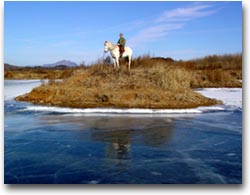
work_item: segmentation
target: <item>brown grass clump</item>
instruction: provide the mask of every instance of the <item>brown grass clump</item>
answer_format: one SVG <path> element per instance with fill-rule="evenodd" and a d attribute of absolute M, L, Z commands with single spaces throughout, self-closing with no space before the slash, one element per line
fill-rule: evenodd
<path fill-rule="evenodd" d="M 191 81 L 191 87 L 194 88 L 214 87 L 242 87 L 242 83 L 239 81 L 241 73 L 241 71 L 234 71 L 219 69 L 216 69 L 212 70 L 205 70 L 193 71 L 192 76 L 193 74 Z"/>
<path fill-rule="evenodd" d="M 134 59 L 133 58 L 132 67 L 135 68 L 151 68 L 157 66 L 159 65 L 157 64 L 159 64 L 165 67 L 170 65 L 174 64 L 174 60 L 170 58 L 155 57 L 151 57 L 148 55 L 144 55 L 146 56 L 140 56 Z"/>
<path fill-rule="evenodd" d="M 5 70 L 4 78 L 7 79 L 62 79 L 67 78 L 73 75 L 74 73 L 78 68 L 79 67 L 71 68 L 60 69 L 46 68 L 41 68 L 33 67 L 35 68 L 29 67 L 31 68 L 21 68 L 10 70 Z"/>
<path fill-rule="evenodd" d="M 136 108 L 190 108 L 200 106 L 217 104 L 222 102 L 201 96 L 190 89 L 191 76 L 189 71 L 184 68 L 180 68 L 166 64 L 162 61 L 158 61 L 154 64 L 146 64 L 147 68 L 139 66 L 129 72 L 126 67 L 116 70 L 111 65 L 97 64 L 87 68 L 79 69 L 70 77 L 61 82 L 51 82 L 40 87 L 34 89 L 28 94 L 17 97 L 17 100 L 24 101 L 29 101 L 34 103 L 61 106 L 83 108 L 103 107 Z"/>
<path fill-rule="evenodd" d="M 201 106 L 206 106 L 223 103 L 218 100 L 207 98 L 195 92 L 190 88 L 215 87 L 240 87 L 243 85 L 239 81 L 242 77 L 241 64 L 232 65 L 232 63 L 240 63 L 240 57 L 237 55 L 232 57 L 228 56 L 213 56 L 202 59 L 184 62 L 177 62 L 169 58 L 152 58 L 148 56 L 139 57 L 133 60 L 130 72 L 127 68 L 125 60 L 121 64 L 121 68 L 118 70 L 111 65 L 100 62 L 88 67 L 83 67 L 75 69 L 57 73 L 60 78 L 66 78 L 61 82 L 57 82 L 53 80 L 51 72 L 46 72 L 47 76 L 51 76 L 51 82 L 48 83 L 34 89 L 28 94 L 15 98 L 21 101 L 27 101 L 40 104 L 81 108 L 106 107 L 131 108 L 191 108 Z"/>
<path fill-rule="evenodd" d="M 162 89 L 167 90 L 180 90 L 188 88 L 190 88 L 191 76 L 190 72 L 187 70 L 183 68 L 178 68 L 174 66 L 170 66 L 165 68 L 161 66 L 155 66 L 155 67 L 151 69 L 149 73 L 150 73 L 151 80 L 161 87 Z"/>
<path fill-rule="evenodd" d="M 12 72 L 10 71 L 5 71 L 4 74 L 4 78 L 6 78 L 13 79 L 14 77 Z"/>
<path fill-rule="evenodd" d="M 215 55 L 207 56 L 203 58 L 200 58 L 183 62 L 180 62 L 181 66 L 191 69 L 195 70 L 210 69 L 220 69 L 229 70 L 242 69 L 242 54 L 234 54 L 228 55 L 230 54 L 226 55 Z"/>
<path fill-rule="evenodd" d="M 223 82 L 227 80 L 230 80 L 231 78 L 231 74 L 230 76 L 229 72 L 224 71 L 221 69 L 216 69 L 214 70 L 207 70 L 203 72 L 207 77 L 210 82 L 217 83 Z"/>

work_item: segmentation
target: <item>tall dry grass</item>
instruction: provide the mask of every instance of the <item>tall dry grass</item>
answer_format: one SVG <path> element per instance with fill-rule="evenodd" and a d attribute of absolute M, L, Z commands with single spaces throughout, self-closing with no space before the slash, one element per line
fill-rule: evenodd
<path fill-rule="evenodd" d="M 132 61 L 131 72 L 128 72 L 127 67 L 121 64 L 121 70 L 115 70 L 112 64 L 96 63 L 86 69 L 90 74 L 92 76 L 99 76 L 100 82 L 87 82 L 94 83 L 100 83 L 105 80 L 105 87 L 114 89 L 118 86 L 125 88 L 135 89 L 143 86 L 146 88 L 154 86 L 159 87 L 165 90 L 180 90 L 189 88 L 206 87 L 212 87 L 235 86 L 239 87 L 242 85 L 237 81 L 243 77 L 241 77 L 241 54 L 237 54 L 233 55 L 229 55 L 217 56 L 219 55 L 209 56 L 191 61 L 175 61 L 170 58 L 149 57 L 149 55 L 139 56 Z M 112 84 L 112 86 L 107 86 Z"/>
<path fill-rule="evenodd" d="M 214 87 L 242 87 L 242 83 L 239 80 L 237 76 L 237 74 L 233 74 L 236 72 L 231 72 L 231 70 L 215 69 L 211 70 L 205 69 L 207 70 L 203 70 L 193 71 L 192 73 L 191 84 L 191 88 L 195 88 Z"/>
<path fill-rule="evenodd" d="M 225 55 L 212 55 L 201 58 L 199 58 L 187 61 L 178 62 L 179 65 L 190 69 L 200 70 L 207 69 L 220 69 L 229 70 L 242 69 L 242 54 L 229 54 Z"/>
<path fill-rule="evenodd" d="M 90 66 L 83 66 L 70 72 L 64 72 L 62 76 L 68 77 L 59 83 L 51 82 L 49 84 L 33 90 L 30 94 L 22 97 L 18 100 L 35 102 L 41 104 L 48 104 L 60 106 L 89 108 L 92 107 L 103 107 L 164 108 L 188 108 L 200 106 L 206 106 L 216 104 L 220 102 L 206 98 L 192 91 L 191 88 L 208 87 L 232 87 L 239 86 L 242 84 L 236 79 L 240 77 L 239 69 L 233 69 L 239 66 L 230 66 L 230 70 L 221 68 L 222 65 L 214 65 L 216 58 L 204 59 L 204 63 L 207 59 L 213 65 L 202 65 L 202 63 L 198 66 L 193 61 L 177 62 L 169 58 L 152 58 L 149 56 L 141 56 L 133 60 L 130 72 L 124 64 L 118 69 L 114 69 L 113 65 L 98 61 Z M 228 68 L 226 65 L 224 68 Z"/>
<path fill-rule="evenodd" d="M 164 90 L 175 90 L 187 88 L 190 88 L 191 78 L 190 71 L 185 68 L 179 67 L 174 65 L 174 61 L 170 58 L 152 58 L 148 55 L 144 55 L 134 59 L 132 64 L 130 73 L 127 69 L 125 65 L 121 65 L 120 71 L 113 68 L 113 65 L 109 65 L 102 63 L 98 62 L 95 64 L 93 64 L 85 70 L 93 77 L 98 77 L 98 81 L 92 82 L 91 81 L 91 85 L 95 83 L 102 83 L 102 87 L 114 89 L 118 87 L 119 88 L 135 89 L 142 88 L 149 88 L 153 87 L 160 88 Z M 88 87 L 90 82 L 91 78 L 88 78 Z"/>
<path fill-rule="evenodd" d="M 148 55 L 135 58 L 132 63 L 131 71 L 128 71 L 126 64 L 121 64 L 121 68 L 119 70 L 115 69 L 112 64 L 108 64 L 99 60 L 90 66 L 80 68 L 75 71 L 67 70 L 60 76 L 66 78 L 70 77 L 67 82 L 71 82 L 72 86 L 76 82 L 81 86 L 87 86 L 87 88 L 93 88 L 98 87 L 113 90 L 124 89 L 133 90 L 145 88 L 145 90 L 152 88 L 160 88 L 164 90 L 180 90 L 193 88 L 212 87 L 234 87 L 232 86 L 238 87 L 242 86 L 238 80 L 241 79 L 241 66 L 237 65 L 228 65 L 234 63 L 240 63 L 241 59 L 240 55 L 220 56 L 213 56 L 191 61 L 185 61 L 177 62 L 169 58 L 153 58 Z M 229 62 L 227 64 L 223 62 Z M 240 69 L 234 69 L 238 67 Z"/>
<path fill-rule="evenodd" d="M 189 71 L 184 68 L 180 68 L 173 66 L 168 66 L 166 67 L 162 66 L 161 67 L 159 63 L 158 66 L 155 66 L 149 71 L 150 75 L 150 80 L 155 83 L 163 89 L 166 90 L 178 90 L 190 88 L 191 79 L 191 75 Z"/>
<path fill-rule="evenodd" d="M 203 74 L 206 75 L 209 81 L 215 83 L 227 81 L 231 79 L 232 79 L 232 77 L 229 72 L 227 72 L 222 69 L 217 69 L 213 70 L 207 70 L 203 71 Z"/>
<path fill-rule="evenodd" d="M 134 68 L 151 68 L 157 66 L 159 64 L 163 66 L 168 66 L 174 64 L 175 61 L 171 58 L 156 57 L 152 57 L 149 55 L 142 55 L 144 56 L 140 56 L 134 59 L 133 59 L 131 67 Z"/>

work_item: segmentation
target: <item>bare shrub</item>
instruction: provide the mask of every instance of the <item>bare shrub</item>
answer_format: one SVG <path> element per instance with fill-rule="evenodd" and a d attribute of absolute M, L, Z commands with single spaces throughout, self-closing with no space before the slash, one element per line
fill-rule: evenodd
<path fill-rule="evenodd" d="M 221 69 L 217 69 L 215 70 L 208 70 L 204 71 L 204 75 L 206 75 L 209 81 L 213 83 L 227 82 L 233 79 L 233 76 L 228 72 L 224 71 Z"/>
<path fill-rule="evenodd" d="M 73 69 L 67 69 L 63 71 L 62 71 L 59 77 L 59 79 L 62 79 L 67 78 L 73 75 L 73 71 L 74 73 Z"/>
<path fill-rule="evenodd" d="M 187 70 L 183 68 L 177 68 L 173 66 L 165 68 L 164 68 L 160 66 L 155 66 L 157 67 L 152 68 L 151 73 L 151 80 L 153 81 L 159 86 L 163 89 L 168 90 L 180 90 L 186 88 L 190 88 L 191 76 L 190 72 Z"/>
<path fill-rule="evenodd" d="M 144 67 L 151 67 L 152 65 L 152 63 L 150 59 L 151 57 L 148 55 L 143 55 L 145 56 L 140 56 L 134 59 L 133 58 L 132 66 L 133 68 Z"/>

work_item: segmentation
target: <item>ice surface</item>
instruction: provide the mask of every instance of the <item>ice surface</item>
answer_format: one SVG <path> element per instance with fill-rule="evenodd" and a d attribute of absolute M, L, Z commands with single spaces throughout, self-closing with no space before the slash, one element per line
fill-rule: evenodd
<path fill-rule="evenodd" d="M 241 108 L 242 110 L 242 88 L 207 88 L 199 90 L 196 91 L 207 97 L 218 99 L 223 101 L 224 105 L 234 107 Z"/>
<path fill-rule="evenodd" d="M 18 96 L 29 92 L 34 88 L 40 85 L 41 85 L 42 81 L 40 80 L 5 80 L 4 83 L 4 100 L 9 100 L 13 99 Z"/>
<path fill-rule="evenodd" d="M 21 93 L 26 93 L 36 86 L 40 85 L 40 81 L 5 81 L 4 138 L 4 183 L 9 184 L 24 183 L 28 184 L 35 183 L 53 184 L 76 183 L 94 184 L 99 183 L 103 184 L 128 183 L 137 184 L 141 183 L 158 184 L 164 183 L 191 184 L 199 183 L 206 184 L 210 183 L 215 184 L 225 183 L 230 184 L 242 184 L 242 110 L 242 89 L 202 89 L 196 91 L 210 97 L 221 99 L 225 104 L 208 107 L 201 107 L 194 109 L 169 109 L 162 110 L 140 109 L 77 109 L 40 106 L 27 103 L 14 101 L 13 98 Z M 169 115 L 175 116 L 169 119 Z"/>

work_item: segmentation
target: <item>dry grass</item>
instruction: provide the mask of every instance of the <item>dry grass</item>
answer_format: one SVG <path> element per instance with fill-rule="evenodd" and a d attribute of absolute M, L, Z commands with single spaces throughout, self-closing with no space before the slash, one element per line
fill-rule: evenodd
<path fill-rule="evenodd" d="M 179 62 L 179 65 L 193 70 L 214 69 L 232 70 L 239 69 L 241 70 L 242 68 L 242 54 L 230 54 L 226 55 L 215 55 L 207 56 L 203 58 L 200 58 L 192 60 L 181 62 Z"/>
<path fill-rule="evenodd" d="M 76 70 L 72 76 L 60 83 L 52 82 L 46 85 L 36 88 L 30 93 L 24 96 L 17 97 L 17 100 L 28 101 L 35 103 L 60 106 L 88 108 L 91 107 L 111 107 L 134 108 L 188 108 L 200 106 L 217 104 L 219 101 L 204 97 L 194 92 L 190 89 L 191 79 L 191 72 L 185 68 L 175 66 L 174 63 L 168 60 L 159 58 L 153 59 L 142 58 L 138 60 L 143 64 L 139 64 L 130 71 L 123 65 L 119 70 L 114 69 L 113 66 L 100 63 L 95 64 L 89 67 Z"/>
<path fill-rule="evenodd" d="M 131 67 L 136 69 L 137 68 L 151 68 L 157 66 L 163 66 L 165 67 L 173 64 L 174 62 L 174 60 L 170 58 L 154 57 L 150 57 L 150 55 L 143 55 L 145 56 L 140 56 L 134 59 L 133 59 Z"/>
<path fill-rule="evenodd" d="M 191 76 L 190 72 L 184 68 L 178 68 L 174 66 L 166 66 L 166 67 L 158 65 L 150 69 L 149 73 L 151 81 L 155 83 L 163 89 L 168 90 L 181 90 L 186 88 L 190 88 Z"/>
<path fill-rule="evenodd" d="M 79 69 L 78 68 L 78 67 L 76 68 L 57 69 L 47 68 L 22 68 L 11 70 L 5 70 L 4 74 L 4 78 L 7 79 L 62 79 L 67 78 L 73 75 L 75 70 Z"/>
<path fill-rule="evenodd" d="M 84 71 L 88 72 L 90 77 L 85 85 L 92 86 L 92 83 L 96 85 L 99 83 L 95 82 L 93 76 L 98 76 L 106 82 L 118 82 L 125 84 L 122 79 L 127 80 L 131 83 L 135 83 L 140 82 L 139 76 L 145 77 L 149 78 L 152 82 L 164 89 L 180 89 L 190 87 L 213 87 L 234 86 L 241 87 L 240 83 L 235 80 L 242 80 L 242 54 L 235 54 L 233 55 L 226 55 L 218 56 L 220 55 L 207 56 L 203 58 L 186 61 L 175 61 L 170 58 L 151 57 L 149 55 L 140 56 L 132 60 L 131 72 L 128 72 L 126 59 L 121 61 L 121 69 L 118 71 L 114 69 L 112 64 L 103 63 L 103 60 L 99 59 L 95 63 L 88 67 L 87 66 L 83 66 L 75 68 L 70 68 L 59 70 L 40 68 L 28 68 L 13 70 L 6 70 L 4 74 L 5 79 L 64 79 L 69 78 L 78 72 Z M 119 82 L 113 79 L 119 77 Z"/>
<path fill-rule="evenodd" d="M 217 69 L 213 70 L 205 70 L 203 73 L 207 76 L 209 81 L 214 83 L 218 83 L 222 82 L 226 80 L 230 80 L 232 79 L 230 74 L 228 73 L 230 72 L 227 72 L 221 69 Z"/>
<path fill-rule="evenodd" d="M 240 87 L 243 85 L 237 80 L 241 78 L 241 65 L 237 64 L 233 66 L 232 62 L 240 62 L 239 55 L 234 56 L 215 56 L 197 60 L 184 62 L 176 62 L 169 58 L 152 58 L 148 56 L 139 57 L 133 60 L 130 72 L 127 68 L 125 61 L 121 66 L 120 70 L 114 69 L 113 65 L 105 64 L 100 61 L 88 67 L 83 67 L 58 73 L 59 77 L 66 78 L 61 82 L 51 82 L 35 89 L 30 93 L 23 96 L 17 97 L 17 100 L 26 101 L 41 104 L 61 106 L 86 108 L 95 107 L 111 107 L 134 108 L 188 108 L 200 106 L 206 106 L 220 103 L 222 102 L 204 97 L 197 93 L 193 92 L 191 88 L 215 87 Z M 223 61 L 223 63 L 216 63 L 216 59 Z M 47 72 L 47 76 L 53 73 Z M 228 60 L 228 64 L 224 63 Z"/>
<path fill-rule="evenodd" d="M 122 66 L 119 70 L 114 69 L 112 65 L 97 64 L 93 65 L 86 69 L 81 71 L 83 72 L 77 76 L 68 79 L 68 81 L 77 79 L 80 80 L 79 75 L 83 78 L 81 81 L 85 86 L 92 87 L 100 86 L 104 89 L 114 89 L 121 88 L 136 89 L 145 87 L 148 88 L 152 87 L 159 88 L 166 90 L 175 90 L 179 89 L 190 88 L 191 76 L 190 71 L 184 68 L 177 67 L 173 65 L 169 61 L 165 61 L 165 59 L 150 59 L 147 57 L 137 59 L 137 63 L 141 62 L 142 64 L 136 66 L 138 67 L 133 67 L 134 70 L 128 71 L 126 67 Z"/>
<path fill-rule="evenodd" d="M 239 71 L 234 71 L 219 69 L 216 69 L 212 70 L 203 70 L 193 71 L 192 74 L 193 75 L 191 81 L 191 88 L 196 88 L 215 87 L 242 87 L 242 83 L 239 80 L 239 78 L 237 72 L 240 74 Z"/>
<path fill-rule="evenodd" d="M 178 62 L 174 61 L 170 58 L 153 58 L 147 55 L 136 58 L 133 60 L 131 72 L 127 71 L 126 63 L 122 64 L 120 70 L 115 70 L 112 65 L 103 64 L 99 62 L 87 68 L 83 69 L 84 74 L 87 79 L 83 81 L 82 85 L 88 86 L 89 88 L 98 86 L 102 86 L 102 88 L 115 90 L 119 88 L 126 89 L 139 89 L 143 87 L 148 88 L 154 87 L 163 89 L 164 90 L 182 90 L 188 88 L 219 87 L 240 87 L 243 85 L 237 80 L 242 79 L 241 69 L 234 69 L 239 66 L 229 66 L 233 69 L 228 69 L 228 65 L 223 68 L 215 68 L 215 65 L 200 69 L 202 65 L 198 66 L 194 66 L 194 62 L 189 61 L 185 62 Z M 210 61 L 215 63 L 215 59 L 233 62 L 239 62 L 239 55 L 234 55 L 230 56 L 221 56 L 205 57 L 203 61 Z M 203 60 L 200 59 L 196 62 L 201 61 Z M 86 76 L 87 72 L 89 76 Z"/>

